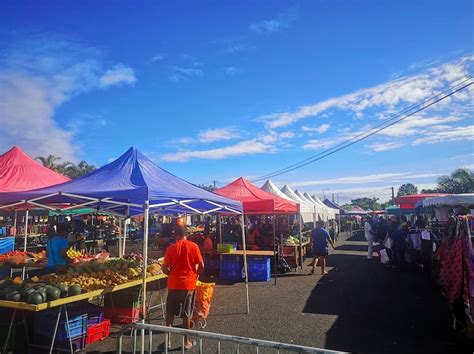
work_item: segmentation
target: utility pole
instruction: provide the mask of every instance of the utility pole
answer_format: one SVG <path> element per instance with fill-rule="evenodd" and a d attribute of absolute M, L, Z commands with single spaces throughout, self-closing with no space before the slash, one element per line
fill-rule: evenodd
<path fill-rule="evenodd" d="M 334 203 L 335 202 L 334 193 L 332 193 L 332 202 Z"/>
<path fill-rule="evenodd" d="M 392 205 L 395 205 L 395 200 L 394 187 L 391 187 L 392 195 Z"/>

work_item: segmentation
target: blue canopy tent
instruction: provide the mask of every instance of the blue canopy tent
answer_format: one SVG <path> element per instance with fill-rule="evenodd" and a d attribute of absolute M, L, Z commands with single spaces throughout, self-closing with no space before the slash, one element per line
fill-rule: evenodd
<path fill-rule="evenodd" d="M 323 202 L 325 205 L 331 208 L 337 209 L 339 210 L 341 215 L 346 214 L 348 211 L 341 207 L 337 204 L 333 202 L 326 198 Z"/>
<path fill-rule="evenodd" d="M 143 251 L 144 265 L 147 261 L 148 237 L 148 222 L 150 210 L 163 215 L 178 213 L 197 214 L 207 214 L 215 212 L 242 214 L 243 208 L 240 202 L 214 194 L 185 181 L 160 168 L 136 148 L 131 148 L 114 161 L 80 178 L 45 188 L 22 192 L 0 193 L 0 209 L 39 207 L 61 211 L 87 207 L 125 217 L 144 213 L 144 230 Z M 145 305 L 146 289 L 146 271 L 143 271 L 143 305 Z M 244 261 L 245 272 L 247 272 L 245 238 L 242 234 L 243 239 Z M 246 277 L 247 312 L 249 310 L 247 275 Z"/>

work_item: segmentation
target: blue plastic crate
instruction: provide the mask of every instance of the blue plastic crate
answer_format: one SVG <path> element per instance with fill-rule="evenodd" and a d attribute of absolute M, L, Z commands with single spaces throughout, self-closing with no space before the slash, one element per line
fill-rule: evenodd
<path fill-rule="evenodd" d="M 241 268 L 237 269 L 222 269 L 222 267 L 219 271 L 219 276 L 222 280 L 231 281 L 241 281 L 242 279 L 242 270 Z"/>
<path fill-rule="evenodd" d="M 86 302 L 81 302 L 68 309 L 69 315 L 76 316 L 87 314 L 88 318 L 88 326 L 95 325 L 103 322 L 104 318 L 104 311 L 102 307 Z"/>
<path fill-rule="evenodd" d="M 256 257 L 250 257 L 248 261 L 248 273 L 249 281 L 269 281 L 271 278 L 271 263 L 269 257 L 257 257 L 261 259 L 251 259 Z"/>
<path fill-rule="evenodd" d="M 13 237 L 1 237 L 0 240 L 0 254 L 4 254 L 14 250 L 15 240 L 15 238 Z"/>
<path fill-rule="evenodd" d="M 87 324 L 88 318 L 87 314 L 75 315 L 73 311 L 72 311 L 69 318 L 69 335 L 67 329 L 67 323 L 64 314 L 62 314 L 58 327 L 56 338 L 60 341 L 68 339 L 70 337 L 77 337 L 87 333 Z M 34 322 L 35 322 L 35 336 L 42 336 L 51 337 L 56 323 L 57 313 L 57 309 L 46 311 L 38 312 Z"/>
<path fill-rule="evenodd" d="M 205 269 L 216 270 L 220 268 L 219 265 L 219 258 L 211 255 L 205 255 L 204 258 Z"/>

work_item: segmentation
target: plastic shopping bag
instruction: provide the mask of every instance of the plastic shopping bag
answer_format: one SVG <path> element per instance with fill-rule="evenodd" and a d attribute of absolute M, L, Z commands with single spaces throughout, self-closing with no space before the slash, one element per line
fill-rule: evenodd
<path fill-rule="evenodd" d="M 213 296 L 215 287 L 215 283 L 206 283 L 198 281 L 196 285 L 195 301 L 193 315 L 193 321 L 196 322 L 202 319 L 206 319 L 208 316 L 210 311 L 211 303 Z"/>
<path fill-rule="evenodd" d="M 387 237 L 383 245 L 385 248 L 390 249 L 392 248 L 393 242 L 391 238 Z"/>
<path fill-rule="evenodd" d="M 380 260 L 382 264 L 386 264 L 390 262 L 390 259 L 388 253 L 386 249 L 382 249 L 379 253 L 380 256 Z"/>

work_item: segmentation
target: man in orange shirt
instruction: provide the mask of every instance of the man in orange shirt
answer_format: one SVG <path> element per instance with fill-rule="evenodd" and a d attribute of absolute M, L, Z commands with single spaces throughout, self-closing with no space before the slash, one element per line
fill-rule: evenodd
<path fill-rule="evenodd" d="M 175 233 L 176 243 L 169 246 L 165 253 L 163 269 L 164 273 L 168 275 L 168 293 L 166 305 L 166 326 L 172 326 L 176 315 L 183 318 L 183 327 L 187 329 L 191 328 L 191 320 L 193 312 L 195 290 L 197 278 L 204 268 L 203 260 L 198 246 L 194 243 L 187 240 L 187 236 L 185 228 L 181 226 L 176 226 Z M 193 343 L 186 335 L 185 340 L 184 349 L 188 350 L 193 347 Z M 171 343 L 171 339 L 169 339 L 168 347 Z"/>

